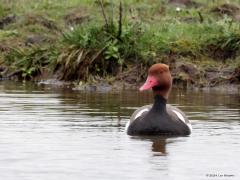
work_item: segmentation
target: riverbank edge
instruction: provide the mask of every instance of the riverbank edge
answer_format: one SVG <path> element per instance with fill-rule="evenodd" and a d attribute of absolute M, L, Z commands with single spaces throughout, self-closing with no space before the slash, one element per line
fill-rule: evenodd
<path fill-rule="evenodd" d="M 45 85 L 49 85 L 53 87 L 68 87 L 74 90 L 87 91 L 98 91 L 103 92 L 125 90 L 135 90 L 139 88 L 144 82 L 146 78 L 148 66 L 142 66 L 141 69 L 138 65 L 134 65 L 123 71 L 114 76 L 107 76 L 103 77 L 97 76 L 91 76 L 85 81 L 81 79 L 69 81 L 62 80 L 59 77 L 62 72 L 58 71 L 53 73 L 48 70 L 47 69 L 35 77 L 28 79 L 23 79 L 20 71 L 12 72 L 3 76 L 0 81 L 10 81 L 29 82 L 33 82 L 37 84 Z M 240 86 L 239 75 L 240 69 L 234 68 L 226 67 L 216 70 L 216 68 L 212 69 L 208 68 L 200 68 L 199 66 L 189 63 L 167 63 L 170 67 L 172 75 L 174 88 L 183 89 L 208 90 L 216 90 L 225 91 L 240 92 Z"/>
<path fill-rule="evenodd" d="M 145 82 L 143 81 L 136 83 L 129 83 L 125 81 L 120 81 L 110 82 L 106 80 L 100 80 L 97 82 L 89 82 L 85 83 L 81 81 L 77 82 L 63 81 L 55 79 L 44 79 L 46 80 L 34 81 L 32 82 L 39 85 L 49 86 L 55 88 L 66 88 L 70 89 L 74 91 L 98 92 L 104 93 L 105 92 L 117 92 L 127 90 L 131 90 L 138 91 L 139 87 Z M 240 94 L 240 84 L 223 84 L 212 87 L 208 86 L 201 87 L 192 85 L 186 86 L 183 84 L 173 84 L 173 89 L 190 90 L 198 91 L 202 91 L 206 92 L 210 91 L 227 92 L 231 94 Z"/>

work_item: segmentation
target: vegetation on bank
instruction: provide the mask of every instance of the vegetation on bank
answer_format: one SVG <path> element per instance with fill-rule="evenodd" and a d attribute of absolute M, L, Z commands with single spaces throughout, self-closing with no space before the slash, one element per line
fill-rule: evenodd
<path fill-rule="evenodd" d="M 240 0 L 233 0 L 230 5 L 224 0 L 199 1 L 183 0 L 146 0 L 142 1 L 136 0 L 125 1 L 113 0 L 71 0 L 67 1 L 61 0 L 0 0 L 0 69 L 2 77 L 32 80 L 42 78 L 46 73 L 62 80 L 74 80 L 87 81 L 112 76 L 130 83 L 141 80 L 146 74 L 146 70 L 152 63 L 161 62 L 169 64 L 172 69 L 175 82 L 184 82 L 201 86 L 213 86 L 222 83 L 240 83 Z"/>

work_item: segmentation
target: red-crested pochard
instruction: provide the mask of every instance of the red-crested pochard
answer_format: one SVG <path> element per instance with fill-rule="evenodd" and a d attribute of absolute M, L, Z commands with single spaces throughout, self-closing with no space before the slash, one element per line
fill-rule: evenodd
<path fill-rule="evenodd" d="M 152 88 L 153 93 L 154 97 L 154 101 L 153 105 L 147 105 L 140 108 L 135 111 L 132 115 L 129 121 L 126 126 L 126 130 L 128 135 L 189 135 L 191 132 L 191 125 L 189 121 L 183 112 L 177 108 L 170 105 L 166 104 L 172 85 L 172 79 L 168 65 L 159 63 L 151 66 L 148 72 L 148 76 L 146 81 L 139 90 L 142 91 L 147 90 Z"/>

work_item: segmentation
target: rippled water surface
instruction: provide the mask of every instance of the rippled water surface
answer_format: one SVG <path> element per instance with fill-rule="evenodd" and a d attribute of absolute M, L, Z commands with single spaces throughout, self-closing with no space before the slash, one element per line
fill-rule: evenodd
<path fill-rule="evenodd" d="M 193 132 L 190 137 L 132 137 L 125 135 L 124 126 L 132 112 L 138 107 L 152 102 L 152 97 L 150 93 L 140 94 L 136 91 L 129 91 L 113 93 L 79 92 L 58 88 L 53 88 L 28 84 L 6 83 L 0 82 L 0 180 L 83 180 L 94 179 L 98 180 L 149 179 L 177 180 L 210 179 L 240 179 L 240 95 L 235 93 L 182 91 L 176 90 L 172 92 L 169 102 L 183 110 L 192 122 Z"/>

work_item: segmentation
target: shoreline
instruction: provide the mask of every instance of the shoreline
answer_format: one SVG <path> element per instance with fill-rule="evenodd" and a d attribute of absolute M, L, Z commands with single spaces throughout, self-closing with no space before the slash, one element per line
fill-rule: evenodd
<path fill-rule="evenodd" d="M 111 84 L 106 81 L 87 83 L 82 83 L 70 82 L 62 81 L 55 79 L 46 79 L 48 80 L 34 81 L 18 81 L 6 80 L 0 81 L 2 83 L 14 83 L 14 82 L 23 84 L 26 83 L 31 83 L 37 85 L 42 85 L 51 88 L 55 89 L 56 88 L 65 89 L 65 88 L 73 91 L 88 92 L 92 92 L 105 93 L 114 92 L 129 91 L 138 91 L 139 87 L 145 82 L 135 84 L 131 84 L 124 82 L 119 82 L 111 83 Z M 184 90 L 184 91 L 205 92 L 219 92 L 231 94 L 240 94 L 240 84 L 224 84 L 212 87 L 195 87 L 193 86 L 189 87 L 185 87 L 174 84 L 173 85 L 172 89 Z"/>
<path fill-rule="evenodd" d="M 148 67 L 146 67 L 139 69 L 135 66 L 121 73 L 119 73 L 115 76 L 99 77 L 90 76 L 88 80 L 84 81 L 79 79 L 77 80 L 67 81 L 59 79 L 57 73 L 62 73 L 59 72 L 52 74 L 45 72 L 29 80 L 23 80 L 19 71 L 11 73 L 8 75 L 0 77 L 0 81 L 9 81 L 28 82 L 32 82 L 38 84 L 54 86 L 59 87 L 70 87 L 74 90 L 87 91 L 98 91 L 102 92 L 113 91 L 136 89 L 145 81 L 146 77 L 146 73 L 144 73 Z M 176 67 L 176 63 L 170 67 L 173 79 L 173 87 L 179 89 L 203 90 L 204 91 L 213 90 L 233 92 L 240 92 L 239 70 L 236 70 L 239 74 L 233 72 L 234 69 L 230 69 L 226 68 L 222 70 L 218 70 L 214 69 L 208 71 L 204 71 L 198 68 L 192 64 L 184 64 L 182 63 Z"/>

